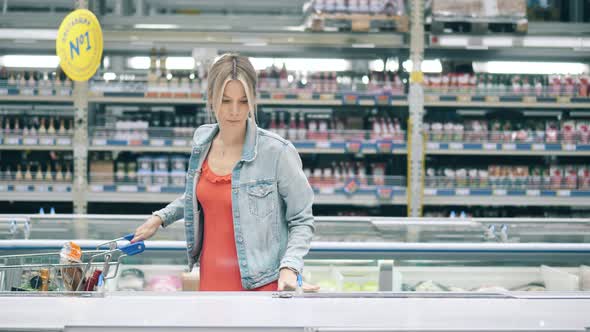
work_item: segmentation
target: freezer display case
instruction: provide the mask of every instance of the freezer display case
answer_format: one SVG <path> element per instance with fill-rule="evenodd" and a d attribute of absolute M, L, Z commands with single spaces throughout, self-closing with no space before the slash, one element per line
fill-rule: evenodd
<path fill-rule="evenodd" d="M 51 273 L 52 262 L 31 263 L 24 281 L 29 287 L 17 291 L 5 289 L 10 263 L 6 257 L 0 259 L 0 329 L 27 331 L 134 331 L 241 330 L 254 331 L 432 331 L 439 330 L 482 331 L 586 331 L 590 325 L 590 219 L 432 219 L 345 217 L 317 217 L 317 229 L 304 271 L 305 281 L 322 286 L 318 293 L 281 292 L 255 293 L 234 293 L 198 292 L 198 269 L 187 273 L 183 224 L 177 222 L 148 241 L 138 254 L 127 256 L 117 262 L 92 291 L 73 291 L 63 288 L 65 273 L 61 270 Z M 17 216 L 0 216 L 0 255 L 13 257 L 42 256 L 78 245 L 81 252 L 99 249 L 106 239 L 118 239 L 110 249 L 125 248 L 126 243 L 120 234 L 128 234 L 144 221 L 145 216 L 92 215 L 21 215 Z M 32 280 L 42 285 L 35 288 Z M 50 306 L 60 310 L 47 311 Z"/>

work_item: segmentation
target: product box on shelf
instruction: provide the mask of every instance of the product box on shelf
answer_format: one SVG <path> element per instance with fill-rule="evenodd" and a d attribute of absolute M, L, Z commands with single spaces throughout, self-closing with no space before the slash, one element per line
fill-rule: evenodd
<path fill-rule="evenodd" d="M 475 17 L 526 17 L 526 0 L 441 0 L 432 0 L 432 13 L 436 16 Z"/>

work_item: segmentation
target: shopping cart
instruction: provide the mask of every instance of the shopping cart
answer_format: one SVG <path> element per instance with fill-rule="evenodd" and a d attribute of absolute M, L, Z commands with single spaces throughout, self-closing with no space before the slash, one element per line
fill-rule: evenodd
<path fill-rule="evenodd" d="M 62 253 L 46 253 L 0 256 L 0 292 L 35 291 L 57 291 L 61 292 L 92 291 L 104 285 L 105 281 L 116 277 L 123 258 L 141 253 L 145 250 L 145 243 L 141 241 L 120 246 L 117 242 L 125 240 L 130 241 L 135 234 L 129 234 L 125 236 L 97 245 L 96 250 L 81 251 L 80 263 L 74 262 L 64 262 Z"/>

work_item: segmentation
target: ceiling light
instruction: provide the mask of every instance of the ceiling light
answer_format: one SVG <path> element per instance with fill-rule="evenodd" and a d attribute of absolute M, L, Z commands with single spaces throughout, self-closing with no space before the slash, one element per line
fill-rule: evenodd
<path fill-rule="evenodd" d="M 50 55 L 7 55 L 0 57 L 0 65 L 11 68 L 57 68 L 59 65 L 59 58 L 54 55 L 48 56 Z"/>

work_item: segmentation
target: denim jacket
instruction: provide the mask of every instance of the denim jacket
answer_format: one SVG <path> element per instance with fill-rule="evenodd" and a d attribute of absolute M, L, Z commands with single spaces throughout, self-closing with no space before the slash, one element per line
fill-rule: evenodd
<path fill-rule="evenodd" d="M 302 163 L 298 153 L 292 143 L 271 132 L 258 128 L 254 121 L 248 120 L 244 145 L 241 158 L 234 167 L 231 180 L 234 235 L 242 284 L 245 289 L 257 288 L 278 279 L 280 268 L 288 267 L 301 273 L 303 266 L 303 257 L 308 253 L 314 229 L 312 206 L 314 195 L 305 175 L 302 170 Z M 185 193 L 164 208 L 153 213 L 162 219 L 165 227 L 184 217 L 189 265 L 190 271 L 199 259 L 202 247 L 203 233 L 203 214 L 196 195 L 196 188 L 203 163 L 209 151 L 213 139 L 219 131 L 218 124 L 209 124 L 198 127 L 194 134 L 192 150 L 187 171 Z"/>

